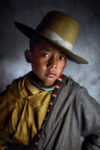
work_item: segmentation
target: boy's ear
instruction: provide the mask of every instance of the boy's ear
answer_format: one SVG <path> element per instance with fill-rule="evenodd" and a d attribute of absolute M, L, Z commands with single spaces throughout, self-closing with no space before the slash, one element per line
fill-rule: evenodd
<path fill-rule="evenodd" d="M 31 55 L 31 51 L 30 50 L 26 50 L 25 53 L 25 58 L 28 63 L 31 63 L 32 61 Z"/>

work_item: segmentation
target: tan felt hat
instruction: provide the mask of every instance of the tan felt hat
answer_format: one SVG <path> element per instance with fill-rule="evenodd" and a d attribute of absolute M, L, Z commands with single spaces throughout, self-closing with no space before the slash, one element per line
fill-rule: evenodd
<path fill-rule="evenodd" d="M 67 54 L 68 58 L 73 61 L 82 64 L 87 64 L 88 62 L 88 61 L 80 56 L 74 52 L 73 47 L 74 44 L 77 37 L 79 31 L 79 27 L 77 23 L 73 18 L 66 14 L 62 12 L 56 11 L 50 11 L 50 12 L 46 14 L 38 26 L 35 30 L 21 23 L 17 22 L 15 22 L 16 27 L 22 32 L 29 38 L 31 39 L 32 37 L 32 35 L 37 34 L 43 37 L 51 42 L 62 51 Z"/>

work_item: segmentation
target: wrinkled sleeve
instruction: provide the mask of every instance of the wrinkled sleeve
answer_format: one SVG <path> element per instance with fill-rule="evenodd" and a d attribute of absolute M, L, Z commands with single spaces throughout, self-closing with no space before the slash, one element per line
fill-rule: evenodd
<path fill-rule="evenodd" d="M 2 146 L 3 140 L 5 139 L 9 139 L 9 133 L 10 135 L 9 130 L 8 123 L 7 123 L 9 119 L 9 116 L 13 110 L 14 106 L 15 108 L 16 94 L 17 94 L 15 88 L 16 90 L 16 85 L 15 81 L 12 83 L 13 84 L 8 87 L 7 88 L 4 92 L 0 94 L 0 150 L 4 150 L 5 148 L 5 146 Z"/>
<path fill-rule="evenodd" d="M 83 88 L 80 88 L 78 95 L 78 97 L 81 101 L 81 108 L 80 113 L 81 111 L 80 115 L 81 121 L 81 136 L 85 137 L 84 138 L 84 140 L 82 144 L 82 148 L 80 149 L 85 150 L 100 150 L 100 104 L 93 98 L 89 95 L 87 90 Z"/>

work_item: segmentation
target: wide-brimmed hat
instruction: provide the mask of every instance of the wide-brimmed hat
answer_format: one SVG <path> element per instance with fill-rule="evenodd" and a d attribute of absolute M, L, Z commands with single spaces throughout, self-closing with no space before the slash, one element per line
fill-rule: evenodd
<path fill-rule="evenodd" d="M 16 27 L 29 38 L 31 39 L 34 34 L 36 34 L 46 39 L 52 43 L 57 47 L 63 52 L 67 54 L 68 58 L 75 62 L 82 64 L 87 64 L 88 62 L 88 61 L 80 56 L 74 52 L 73 46 L 77 37 L 79 31 L 79 27 L 76 21 L 70 16 L 62 12 L 56 11 L 50 11 L 50 12 L 46 14 L 40 23 L 35 30 L 21 23 L 17 22 L 15 22 Z"/>

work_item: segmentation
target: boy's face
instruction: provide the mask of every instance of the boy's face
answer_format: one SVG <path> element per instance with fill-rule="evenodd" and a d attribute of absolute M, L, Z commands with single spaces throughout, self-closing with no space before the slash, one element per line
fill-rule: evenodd
<path fill-rule="evenodd" d="M 52 45 L 51 44 L 46 42 L 43 42 L 35 46 L 33 51 L 30 51 L 32 67 L 32 69 L 35 74 L 38 78 L 37 82 L 40 86 L 47 87 L 52 86 L 55 82 L 57 78 L 61 75 L 65 67 L 67 59 L 67 56 Z"/>

